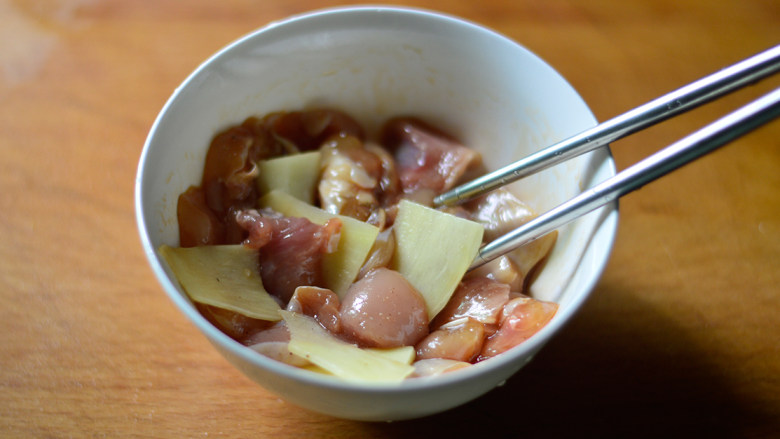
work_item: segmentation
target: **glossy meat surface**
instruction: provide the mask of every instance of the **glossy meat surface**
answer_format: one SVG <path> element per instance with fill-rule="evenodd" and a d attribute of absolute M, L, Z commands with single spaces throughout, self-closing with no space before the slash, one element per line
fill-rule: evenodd
<path fill-rule="evenodd" d="M 384 268 L 379 268 L 372 271 L 351 286 L 343 300 L 341 307 L 342 330 L 344 336 L 361 346 L 386 348 L 413 345 L 428 333 L 428 322 L 426 306 L 422 297 L 398 272 Z"/>
<path fill-rule="evenodd" d="M 523 342 L 535 334 L 551 320 L 557 311 L 558 305 L 554 303 L 541 301 L 526 296 L 513 299 L 507 303 L 502 312 L 500 327 L 497 332 L 487 339 L 480 355 L 481 359 L 489 358 L 502 353 Z"/>
<path fill-rule="evenodd" d="M 286 310 L 311 317 L 334 337 L 364 348 L 414 347 L 414 376 L 431 376 L 457 370 L 506 351 L 528 339 L 548 323 L 557 310 L 557 305 L 522 296 L 534 267 L 538 267 L 556 241 L 554 233 L 466 274 L 442 311 L 429 322 L 425 300 L 399 272 L 391 270 L 396 249 L 394 222 L 402 198 L 430 207 L 435 196 L 453 187 L 481 162 L 478 154 L 444 133 L 413 117 L 389 119 L 380 130 L 377 144 L 367 138 L 359 124 L 344 112 L 328 109 L 270 113 L 262 118 L 252 117 L 215 135 L 208 151 L 201 186 L 193 186 L 180 195 L 177 208 L 181 246 L 239 244 L 259 249 L 258 270 L 264 287 Z M 258 161 L 308 151 L 319 151 L 319 173 L 315 188 L 315 206 L 331 214 L 347 216 L 376 226 L 380 231 L 350 288 L 341 299 L 324 285 L 323 256 L 336 251 L 341 241 L 342 220 L 334 217 L 321 226 L 299 217 L 286 217 L 271 210 L 256 209 L 261 190 L 256 181 L 260 171 Z M 283 321 L 274 324 L 251 319 L 234 312 L 199 305 L 200 312 L 222 331 L 261 354 L 299 368 L 312 366 L 308 361 L 289 352 L 290 333 Z M 492 240 L 536 216 L 527 205 L 503 189 L 464 205 L 437 209 L 484 226 L 484 240 Z"/>
<path fill-rule="evenodd" d="M 438 358 L 469 362 L 473 361 L 481 351 L 485 336 L 485 327 L 483 323 L 471 318 L 464 318 L 445 325 L 432 332 L 416 345 L 417 360 Z"/>
<path fill-rule="evenodd" d="M 314 318 L 319 324 L 332 333 L 337 334 L 341 332 L 340 313 L 340 302 L 338 296 L 332 291 L 328 289 L 310 286 L 299 286 L 295 291 L 286 308 L 289 311 L 300 313 Z"/>
<path fill-rule="evenodd" d="M 396 159 L 399 178 L 404 192 L 411 193 L 424 189 L 440 193 L 452 188 L 468 169 L 479 161 L 479 155 L 474 151 L 464 146 L 435 129 L 416 119 L 410 118 L 398 118 L 390 121 L 385 125 L 382 137 L 382 144 L 391 151 Z"/>
<path fill-rule="evenodd" d="M 321 227 L 304 218 L 270 216 L 264 215 L 253 209 L 240 211 L 236 215 L 236 222 L 250 234 L 244 244 L 254 248 L 259 248 L 260 272 L 263 283 L 268 292 L 278 297 L 285 303 L 289 301 L 298 286 L 313 286 L 324 287 L 322 268 L 322 255 L 335 249 L 333 238 L 339 236 L 341 221 L 334 218 Z"/>
<path fill-rule="evenodd" d="M 472 277 L 462 281 L 443 310 L 435 318 L 432 323 L 432 327 L 438 327 L 448 322 L 466 317 L 469 317 L 484 324 L 494 324 L 498 322 L 504 305 L 509 301 L 510 290 L 508 285 L 483 277 Z"/>

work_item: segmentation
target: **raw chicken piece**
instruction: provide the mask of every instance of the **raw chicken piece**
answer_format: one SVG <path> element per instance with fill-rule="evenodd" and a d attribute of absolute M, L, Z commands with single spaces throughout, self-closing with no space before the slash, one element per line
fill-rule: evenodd
<path fill-rule="evenodd" d="M 403 192 L 410 193 L 425 189 L 440 193 L 452 188 L 468 169 L 479 162 L 480 158 L 477 153 L 422 122 L 413 118 L 398 118 L 389 121 L 383 128 L 382 137 L 382 144 L 392 152 L 396 160 L 398 173 Z"/>
<path fill-rule="evenodd" d="M 260 248 L 259 258 L 261 278 L 267 291 L 281 299 L 285 304 L 289 301 L 298 286 L 324 286 L 322 270 L 322 255 L 336 250 L 341 225 L 341 221 L 336 218 L 330 220 L 323 226 L 315 224 L 304 218 L 273 216 L 264 215 L 253 209 L 239 211 L 236 215 L 236 222 L 250 234 L 244 244 L 254 248 Z"/>
<path fill-rule="evenodd" d="M 362 347 L 371 347 L 388 348 L 413 345 L 428 333 L 428 320 L 425 302 L 421 295 L 398 272 L 384 268 L 379 268 L 370 272 L 350 287 L 341 305 L 341 314 L 342 334 Z"/>
<path fill-rule="evenodd" d="M 503 306 L 509 301 L 510 290 L 508 285 L 483 277 L 472 277 L 463 280 L 453 294 L 446 306 L 435 318 L 431 324 L 431 328 L 437 328 L 448 322 L 466 317 L 470 317 L 484 324 L 493 324 L 498 323 Z"/>
<path fill-rule="evenodd" d="M 256 332 L 240 342 L 259 353 L 273 359 L 293 366 L 300 367 L 309 366 L 311 363 L 307 360 L 290 352 L 288 348 L 290 340 L 290 333 L 285 322 L 281 320 L 268 329 Z"/>
<path fill-rule="evenodd" d="M 483 225 L 485 229 L 485 241 L 491 241 L 521 226 L 536 217 L 536 213 L 528 206 L 517 198 L 513 194 L 502 188 L 492 192 L 468 204 L 467 208 L 473 212 L 471 219 Z M 512 291 L 523 291 L 528 289 L 528 281 L 533 272 L 550 252 L 557 239 L 557 230 L 520 247 L 502 257 L 505 260 L 493 261 L 478 269 L 477 273 L 511 284 Z"/>
<path fill-rule="evenodd" d="M 264 118 L 275 139 L 288 142 L 300 151 L 309 151 L 318 149 L 328 138 L 343 136 L 353 136 L 362 140 L 364 136 L 361 126 L 348 115 L 338 110 L 330 109 L 311 109 L 313 110 L 272 113 Z"/>
<path fill-rule="evenodd" d="M 440 358 L 467 362 L 471 362 L 481 351 L 485 335 L 485 329 L 483 324 L 471 318 L 466 317 L 446 324 L 432 332 L 416 345 L 417 360 L 423 359 Z"/>
<path fill-rule="evenodd" d="M 553 317 L 557 311 L 558 307 L 556 303 L 540 301 L 526 296 L 522 296 L 513 299 L 505 305 L 502 315 L 501 324 L 497 332 L 487 339 L 479 358 L 481 360 L 495 356 L 516 346 L 528 339 L 545 326 Z"/>
<path fill-rule="evenodd" d="M 222 220 L 207 206 L 205 199 L 205 195 L 202 188 L 193 186 L 179 196 L 177 207 L 177 216 L 179 220 L 180 247 L 192 247 L 204 245 L 217 245 L 225 242 L 225 227 Z"/>
<path fill-rule="evenodd" d="M 425 359 L 413 362 L 414 372 L 411 377 L 415 378 L 435 376 L 461 369 L 468 367 L 472 364 L 455 360 L 443 359 L 435 358 L 437 359 Z"/>
<path fill-rule="evenodd" d="M 382 171 L 382 162 L 377 155 L 365 149 L 362 143 L 357 137 L 334 137 L 325 142 L 320 149 L 321 157 L 321 177 L 318 187 L 318 194 L 321 208 L 329 213 L 349 216 L 365 222 L 379 206 L 379 202 L 374 194 L 378 186 Z"/>
<path fill-rule="evenodd" d="M 233 311 L 208 305 L 202 304 L 196 302 L 195 305 L 202 315 L 213 324 L 233 339 L 240 340 L 252 333 L 265 330 L 272 326 L 273 322 L 251 318 Z"/>
<path fill-rule="evenodd" d="M 312 317 L 322 326 L 333 334 L 338 334 L 341 330 L 340 317 L 339 313 L 340 303 L 338 296 L 332 291 L 328 289 L 311 286 L 299 286 L 295 291 L 287 306 L 287 311 L 295 312 Z"/>

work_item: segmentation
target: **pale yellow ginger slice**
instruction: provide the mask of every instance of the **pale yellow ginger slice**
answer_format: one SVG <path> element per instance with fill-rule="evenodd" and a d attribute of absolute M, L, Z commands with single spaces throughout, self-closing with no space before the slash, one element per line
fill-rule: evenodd
<path fill-rule="evenodd" d="M 309 363 L 309 364 L 299 367 L 301 368 L 313 372 L 325 375 L 329 375 L 332 376 L 330 372 L 325 369 L 314 364 Z"/>
<path fill-rule="evenodd" d="M 258 251 L 239 245 L 206 246 L 187 248 L 176 248 L 164 245 L 159 248 L 159 251 L 190 298 L 196 302 L 233 311 L 248 317 L 270 321 L 280 321 L 279 313 L 280 308 L 276 301 L 266 292 L 257 269 L 258 259 Z"/>
<path fill-rule="evenodd" d="M 310 204 L 314 203 L 314 196 L 320 173 L 320 151 L 314 151 L 305 153 L 289 155 L 257 162 L 259 174 L 257 180 L 258 188 L 261 194 L 265 194 L 274 190 L 280 190 Z"/>
<path fill-rule="evenodd" d="M 483 228 L 480 224 L 420 205 L 407 200 L 402 200 L 399 205 L 398 213 L 394 225 L 396 248 L 391 265 L 413 285 L 426 301 L 429 320 L 439 313 L 447 303 L 476 255 L 482 242 Z"/>
<path fill-rule="evenodd" d="M 413 346 L 400 346 L 402 347 L 390 348 L 368 348 L 364 350 L 383 356 L 391 360 L 406 364 L 412 364 L 416 356 L 416 352 Z"/>
<path fill-rule="evenodd" d="M 365 351 L 374 353 L 398 362 L 411 365 L 416 357 L 416 353 L 413 346 L 401 346 L 403 347 L 391 348 L 364 348 Z M 328 375 L 332 375 L 329 371 L 313 363 L 309 363 L 300 367 L 311 371 Z"/>
<path fill-rule="evenodd" d="M 300 200 L 279 190 L 273 190 L 259 200 L 260 207 L 270 208 L 286 216 L 306 218 L 316 224 L 323 225 L 330 219 L 336 217 L 340 219 L 342 223 L 341 234 L 337 250 L 333 253 L 323 255 L 323 274 L 326 286 L 337 294 L 339 298 L 343 298 L 347 290 L 355 279 L 370 251 L 379 232 L 377 227 L 346 216 L 332 214 Z"/>
<path fill-rule="evenodd" d="M 378 353 L 374 350 L 362 349 L 357 346 L 338 339 L 323 328 L 312 318 L 301 314 L 280 310 L 280 314 L 287 324 L 291 337 L 288 347 L 290 352 L 312 362 L 317 368 L 310 368 L 315 371 L 323 370 L 342 379 L 353 382 L 390 383 L 398 383 L 414 372 L 414 367 L 405 362 L 409 352 L 404 352 L 403 361 L 398 361 L 394 359 L 397 354 Z"/>

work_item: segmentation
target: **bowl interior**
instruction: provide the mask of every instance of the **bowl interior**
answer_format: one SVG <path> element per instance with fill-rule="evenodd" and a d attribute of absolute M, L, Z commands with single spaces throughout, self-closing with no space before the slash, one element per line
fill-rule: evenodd
<path fill-rule="evenodd" d="M 208 324 L 193 307 L 155 252 L 161 244 L 178 245 L 176 206 L 178 194 L 199 181 L 208 144 L 216 132 L 247 117 L 282 110 L 323 107 L 340 108 L 359 120 L 371 135 L 389 116 L 414 115 L 442 128 L 481 153 L 488 168 L 493 169 L 594 125 L 596 119 L 576 92 L 558 73 L 528 50 L 495 33 L 462 20 L 425 11 L 393 8 L 364 7 L 322 11 L 274 23 L 233 43 L 205 62 L 176 90 L 152 127 L 142 154 L 136 185 L 136 211 L 142 242 L 151 265 L 168 295 L 231 362 L 265 387 L 296 404 L 332 415 L 356 419 L 400 419 L 430 414 L 461 404 L 487 391 L 519 369 L 569 318 L 593 288 L 608 258 L 618 221 L 615 204 L 602 208 L 561 229 L 557 246 L 531 290 L 539 298 L 558 302 L 561 308 L 551 323 L 527 343 L 505 355 L 448 377 L 404 383 L 400 386 L 368 388 L 335 382 L 267 360 L 245 349 Z M 603 148 L 513 184 L 510 189 L 540 213 L 616 172 L 609 151 Z"/>

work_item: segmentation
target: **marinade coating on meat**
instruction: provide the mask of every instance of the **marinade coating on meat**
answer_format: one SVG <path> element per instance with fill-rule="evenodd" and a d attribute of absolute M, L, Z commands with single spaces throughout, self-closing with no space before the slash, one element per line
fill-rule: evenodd
<path fill-rule="evenodd" d="M 463 279 L 443 310 L 431 322 L 416 290 L 398 287 L 399 272 L 388 269 L 396 248 L 393 224 L 402 198 L 431 207 L 433 197 L 455 186 L 466 174 L 480 164 L 480 155 L 437 129 L 413 117 L 392 118 L 381 127 L 377 144 L 367 140 L 362 127 L 350 116 L 334 109 L 270 113 L 262 118 L 252 117 L 215 135 L 207 152 L 201 184 L 189 188 L 179 196 L 177 211 L 182 247 L 241 243 L 260 250 L 258 265 L 264 287 L 289 311 L 310 316 L 333 335 L 365 347 L 415 346 L 420 376 L 445 372 L 498 355 L 528 338 L 548 323 L 557 310 L 557 305 L 520 295 L 529 271 L 549 250 L 555 242 L 554 235 L 542 246 L 513 254 L 511 259 L 474 271 Z M 344 215 L 378 226 L 381 231 L 348 295 L 341 302 L 336 294 L 324 287 L 322 257 L 337 248 L 342 224 L 337 217 L 320 226 L 304 218 L 287 217 L 270 210 L 257 210 L 260 193 L 257 183 L 258 161 L 308 151 L 320 152 L 320 174 L 317 187 L 316 205 L 329 213 Z M 210 321 L 232 337 L 266 355 L 289 364 L 301 366 L 308 362 L 288 353 L 284 347 L 291 337 L 283 321 L 275 324 L 249 319 L 233 312 L 199 305 L 199 309 Z M 506 191 L 498 191 L 466 205 L 439 210 L 485 225 L 487 241 L 533 217 L 533 212 Z M 378 326 L 390 313 L 399 321 Z"/>
<path fill-rule="evenodd" d="M 305 286 L 325 287 L 322 269 L 322 258 L 324 254 L 335 251 L 342 222 L 336 218 L 330 220 L 324 225 L 320 226 L 304 218 L 264 215 L 253 208 L 236 212 L 236 223 L 249 233 L 244 245 L 259 249 L 260 274 L 267 291 L 280 299 L 286 304 L 294 294 L 296 287 Z"/>
<path fill-rule="evenodd" d="M 386 123 L 383 129 L 381 143 L 394 155 L 403 192 L 411 193 L 421 190 L 429 190 L 439 194 L 454 187 L 467 170 L 480 160 L 479 154 L 434 128 L 415 118 L 395 118 Z"/>
<path fill-rule="evenodd" d="M 257 174 L 256 163 L 261 160 L 318 148 L 323 141 L 332 136 L 351 135 L 363 139 L 362 127 L 349 116 L 337 110 L 327 109 L 272 113 L 262 118 L 249 117 L 240 124 L 228 127 L 214 136 L 207 152 L 200 185 L 191 187 L 179 197 L 177 210 L 180 234 L 180 246 L 232 244 L 239 243 L 245 238 L 245 232 L 235 224 L 235 214 L 237 210 L 255 207 L 259 193 L 255 181 Z"/>
<path fill-rule="evenodd" d="M 371 271 L 352 285 L 345 296 L 340 309 L 341 317 L 342 335 L 362 347 L 390 348 L 413 345 L 428 333 L 428 322 L 426 304 L 423 298 L 403 276 L 396 271 L 385 268 L 378 268 Z"/>
<path fill-rule="evenodd" d="M 466 317 L 471 318 L 483 324 L 497 324 L 504 306 L 510 299 L 510 289 L 508 285 L 485 277 L 475 277 L 463 280 L 453 294 L 450 300 L 443 310 L 438 314 L 432 322 L 432 327 L 438 327 L 452 321 Z"/>
<path fill-rule="evenodd" d="M 337 334 L 341 333 L 340 301 L 337 295 L 329 289 L 310 286 L 297 287 L 285 310 L 310 316 L 316 320 L 319 324 L 332 333 Z"/>

